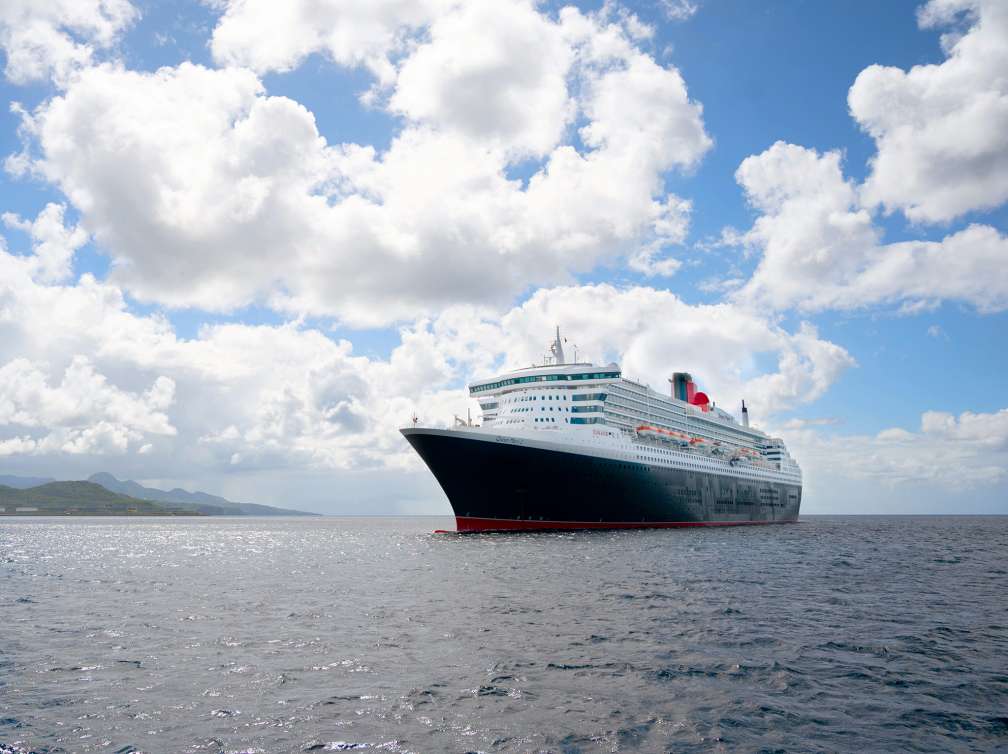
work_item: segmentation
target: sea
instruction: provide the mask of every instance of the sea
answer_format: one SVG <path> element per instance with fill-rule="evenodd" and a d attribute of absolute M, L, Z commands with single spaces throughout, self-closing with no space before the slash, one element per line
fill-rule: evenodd
<path fill-rule="evenodd" d="M 679 530 L 459 535 L 432 534 L 453 524 L 450 518 L 32 518 L 0 520 L 0 753 L 17 752 L 665 752 L 1008 751 L 1008 517 L 808 517 L 793 525 Z"/>

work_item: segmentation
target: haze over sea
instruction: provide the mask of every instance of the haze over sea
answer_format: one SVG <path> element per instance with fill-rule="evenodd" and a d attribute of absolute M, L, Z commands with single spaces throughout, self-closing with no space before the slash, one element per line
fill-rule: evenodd
<path fill-rule="evenodd" d="M 988 751 L 1008 745 L 1008 517 L 808 517 L 792 526 L 715 529 L 464 536 L 430 534 L 451 521 L 436 518 L 302 519 L 21 519 L 0 522 L 0 752 L 290 752 L 336 750 L 511 752 L 838 750 Z"/>

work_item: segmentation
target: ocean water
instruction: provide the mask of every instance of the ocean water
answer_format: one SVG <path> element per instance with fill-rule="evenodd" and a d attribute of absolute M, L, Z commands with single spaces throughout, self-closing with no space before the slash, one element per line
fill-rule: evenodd
<path fill-rule="evenodd" d="M 1008 517 L 808 517 L 797 525 L 747 528 L 501 535 L 431 535 L 451 519 L 29 519 L 0 521 L 0 752 L 295 752 L 343 750 L 403 752 L 790 751 L 1008 751 Z"/>

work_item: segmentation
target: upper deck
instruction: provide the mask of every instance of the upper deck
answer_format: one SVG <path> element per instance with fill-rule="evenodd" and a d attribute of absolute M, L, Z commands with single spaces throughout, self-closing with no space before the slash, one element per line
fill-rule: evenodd
<path fill-rule="evenodd" d="M 676 373 L 672 380 L 671 394 L 660 394 L 645 384 L 624 377 L 619 366 L 613 362 L 603 367 L 586 362 L 564 363 L 559 334 L 552 348 L 555 362 L 510 371 L 495 377 L 472 382 L 468 391 L 480 404 L 483 427 L 500 433 L 548 430 L 586 430 L 585 425 L 604 425 L 637 442 L 665 442 L 703 453 L 771 463 L 780 469 L 801 473 L 781 441 L 749 425 L 745 405 L 741 420 L 711 403 L 704 393 L 698 391 L 689 374 Z"/>
<path fill-rule="evenodd" d="M 493 378 L 471 383 L 469 387 L 470 393 L 474 397 L 484 394 L 496 394 L 517 386 L 531 386 L 541 382 L 543 386 L 557 386 L 561 383 L 569 385 L 580 385 L 587 384 L 591 381 L 620 379 L 621 373 L 619 368 L 615 363 L 604 367 L 599 367 L 589 363 L 568 364 L 533 366 L 521 369 Z"/>

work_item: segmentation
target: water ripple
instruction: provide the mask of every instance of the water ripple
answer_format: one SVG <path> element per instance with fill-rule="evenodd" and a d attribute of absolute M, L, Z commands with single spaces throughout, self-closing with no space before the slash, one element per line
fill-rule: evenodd
<path fill-rule="evenodd" d="M 481 752 L 696 751 L 986 751 L 1008 748 L 1008 570 L 1008 517 L 812 517 L 795 527 L 691 531 L 596 532 L 518 536 L 431 536 L 448 522 L 425 519 L 211 519 L 207 520 L 33 519 L 0 522 L 0 754 L 67 751 L 140 752 L 477 751 Z"/>

